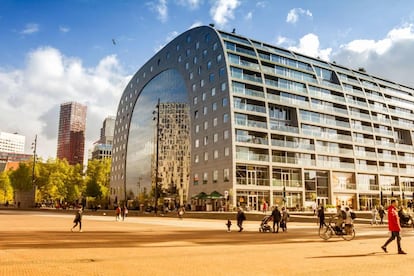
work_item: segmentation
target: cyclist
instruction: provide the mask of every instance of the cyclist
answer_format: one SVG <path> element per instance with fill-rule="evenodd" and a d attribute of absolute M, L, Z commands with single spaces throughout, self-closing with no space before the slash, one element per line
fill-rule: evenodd
<path fill-rule="evenodd" d="M 342 228 L 344 221 L 346 218 L 346 214 L 344 210 L 342 210 L 340 205 L 337 205 L 337 211 L 333 219 L 335 219 L 335 231 L 339 233 L 342 232 Z"/>
<path fill-rule="evenodd" d="M 352 219 L 351 215 L 351 211 L 349 207 L 347 207 L 349 206 L 345 207 L 345 213 L 346 215 L 344 223 L 345 221 L 345 230 L 347 234 L 349 234 L 352 228 L 353 219 Z"/>

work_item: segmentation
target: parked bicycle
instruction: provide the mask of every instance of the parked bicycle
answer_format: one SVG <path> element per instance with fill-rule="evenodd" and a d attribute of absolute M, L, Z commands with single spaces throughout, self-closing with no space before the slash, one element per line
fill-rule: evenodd
<path fill-rule="evenodd" d="M 337 235 L 335 236 L 340 236 L 345 240 L 349 241 L 355 238 L 355 230 L 353 224 L 348 225 L 343 225 L 341 229 L 337 229 L 337 228 L 334 221 L 332 216 L 327 223 L 325 223 L 323 227 L 319 229 L 319 235 L 322 239 L 327 240 L 331 238 L 332 236 Z"/>

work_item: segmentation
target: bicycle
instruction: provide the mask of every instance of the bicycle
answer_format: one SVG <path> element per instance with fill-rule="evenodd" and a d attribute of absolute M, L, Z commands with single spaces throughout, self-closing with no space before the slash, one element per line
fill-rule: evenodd
<path fill-rule="evenodd" d="M 340 236 L 345 240 L 349 241 L 355 238 L 355 230 L 353 224 L 347 224 L 343 226 L 340 230 L 337 229 L 333 220 L 333 218 L 330 218 L 328 224 L 324 223 L 323 227 L 319 229 L 319 235 L 322 239 L 327 240 L 329 239 L 334 235 Z"/>

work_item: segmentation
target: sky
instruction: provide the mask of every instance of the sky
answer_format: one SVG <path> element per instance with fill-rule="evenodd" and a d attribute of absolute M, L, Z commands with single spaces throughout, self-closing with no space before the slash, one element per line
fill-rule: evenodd
<path fill-rule="evenodd" d="M 26 153 L 32 153 L 31 144 L 37 134 L 37 154 L 44 159 L 56 158 L 58 126 L 60 104 L 70 101 L 75 101 L 87 105 L 86 142 L 86 153 L 99 138 L 103 121 L 106 117 L 115 115 L 122 92 L 134 73 L 159 50 L 178 35 L 193 27 L 212 24 L 218 29 L 231 32 L 234 28 L 238 34 L 304 54 L 355 69 L 363 67 L 367 73 L 410 86 L 414 86 L 414 0 L 338 0 L 334 1 L 320 0 L 269 0 L 265 1 L 243 0 L 27 0 L 0 0 L 0 131 L 20 134 L 26 136 Z"/>

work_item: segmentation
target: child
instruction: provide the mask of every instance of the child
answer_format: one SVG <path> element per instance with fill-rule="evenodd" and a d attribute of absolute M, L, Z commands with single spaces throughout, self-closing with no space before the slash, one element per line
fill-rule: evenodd
<path fill-rule="evenodd" d="M 231 232 L 231 228 L 232 222 L 228 219 L 226 224 L 225 224 L 227 227 L 227 232 Z"/>

